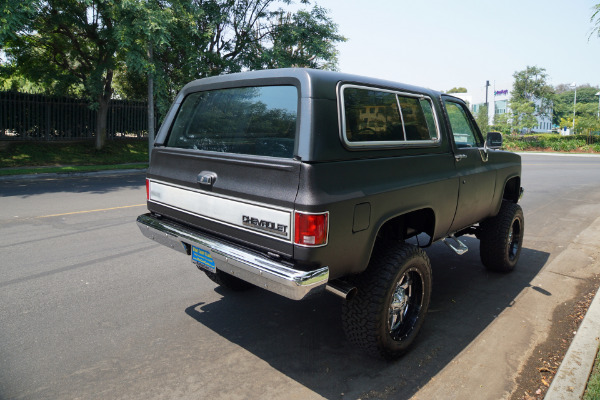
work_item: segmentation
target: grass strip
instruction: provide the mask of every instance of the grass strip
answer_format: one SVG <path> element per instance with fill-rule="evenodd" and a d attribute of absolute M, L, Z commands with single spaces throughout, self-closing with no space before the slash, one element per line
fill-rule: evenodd
<path fill-rule="evenodd" d="M 595 400 L 600 399 L 600 351 L 597 355 L 596 360 L 589 379 L 586 390 L 583 397 L 583 400 Z"/>
<path fill-rule="evenodd" d="M 148 162 L 148 140 L 138 140 L 120 139 L 107 142 L 103 149 L 96 150 L 92 141 L 66 142 L 0 142 L 0 168 L 11 168 L 45 166 L 52 166 L 61 167 L 65 165 L 85 166 L 94 165 L 110 165 Z"/>

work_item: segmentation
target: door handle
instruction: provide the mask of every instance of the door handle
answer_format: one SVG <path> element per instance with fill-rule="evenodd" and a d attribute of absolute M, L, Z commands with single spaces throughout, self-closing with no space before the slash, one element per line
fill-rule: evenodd
<path fill-rule="evenodd" d="M 459 153 L 454 155 L 456 162 L 458 162 L 468 157 L 467 154 Z"/>

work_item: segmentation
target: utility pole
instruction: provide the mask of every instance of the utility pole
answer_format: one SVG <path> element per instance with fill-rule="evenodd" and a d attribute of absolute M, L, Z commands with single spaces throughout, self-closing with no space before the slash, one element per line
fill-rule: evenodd
<path fill-rule="evenodd" d="M 485 105 L 487 109 L 488 107 L 488 89 L 490 85 L 490 83 L 488 79 L 486 82 L 486 96 Z"/>

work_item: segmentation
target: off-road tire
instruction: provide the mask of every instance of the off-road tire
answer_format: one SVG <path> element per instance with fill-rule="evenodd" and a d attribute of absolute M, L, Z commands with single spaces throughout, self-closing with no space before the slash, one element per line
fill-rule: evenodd
<path fill-rule="evenodd" d="M 480 237 L 480 258 L 485 267 L 490 270 L 504 273 L 512 271 L 515 267 L 518 261 L 521 252 L 524 232 L 524 217 L 522 209 L 518 204 L 506 200 L 502 203 L 500 211 L 497 216 L 485 220 L 480 223 L 481 232 Z"/>
<path fill-rule="evenodd" d="M 422 324 L 429 305 L 432 285 L 431 265 L 428 257 L 423 250 L 412 245 L 399 243 L 389 243 L 382 246 L 376 246 L 368 267 L 364 272 L 352 278 L 352 282 L 358 289 L 356 295 L 344 303 L 342 313 L 343 326 L 349 341 L 361 347 L 373 355 L 379 355 L 386 359 L 394 359 L 404 354 L 415 339 Z M 404 317 L 395 329 L 391 329 L 395 321 L 391 315 L 401 315 L 392 310 L 399 310 L 398 304 L 406 304 L 406 308 L 401 312 Z M 408 291 L 404 292 L 399 283 L 405 282 L 409 276 L 411 280 L 410 296 L 406 296 Z M 394 293 L 397 293 L 396 302 L 392 302 Z M 408 300 L 399 302 L 399 298 Z"/>
<path fill-rule="evenodd" d="M 218 270 L 214 273 L 208 271 L 204 271 L 208 278 L 220 286 L 233 291 L 245 291 L 255 286 L 236 277 Z"/>

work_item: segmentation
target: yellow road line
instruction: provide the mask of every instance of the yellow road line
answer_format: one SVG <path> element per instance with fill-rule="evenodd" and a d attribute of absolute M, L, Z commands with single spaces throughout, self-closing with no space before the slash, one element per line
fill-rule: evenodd
<path fill-rule="evenodd" d="M 89 210 L 72 212 L 57 214 L 48 215 L 35 217 L 33 218 L 45 218 L 61 216 L 79 214 L 97 212 L 104 211 L 108 211 L 112 210 L 129 208 L 136 207 L 146 206 L 146 203 L 142 204 L 123 206 L 116 207 L 101 209 Z"/>

